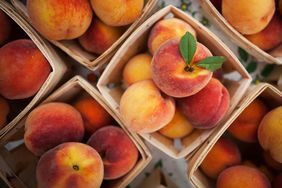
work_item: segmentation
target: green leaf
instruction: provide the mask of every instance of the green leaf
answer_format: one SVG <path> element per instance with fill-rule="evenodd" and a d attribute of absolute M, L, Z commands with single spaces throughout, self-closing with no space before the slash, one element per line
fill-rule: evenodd
<path fill-rule="evenodd" d="M 274 65 L 273 64 L 269 64 L 265 66 L 261 72 L 261 74 L 264 78 L 265 77 L 269 76 L 272 71 L 273 71 L 274 67 Z"/>
<path fill-rule="evenodd" d="M 212 57 L 208 57 L 198 62 L 196 65 L 200 67 L 205 68 L 213 72 L 214 71 L 221 68 L 223 63 L 226 61 L 225 57 L 221 56 L 210 56 Z"/>
<path fill-rule="evenodd" d="M 191 62 L 193 58 L 196 51 L 196 47 L 197 43 L 196 40 L 192 34 L 188 32 L 186 32 L 186 34 L 181 38 L 179 47 L 180 49 L 181 54 L 183 58 L 187 65 L 189 65 Z"/>
<path fill-rule="evenodd" d="M 249 73 L 251 73 L 255 72 L 255 71 L 257 68 L 257 62 L 253 61 L 249 63 L 246 68 Z"/>
<path fill-rule="evenodd" d="M 156 162 L 154 166 L 155 170 L 157 168 L 162 168 L 163 166 L 162 160 L 160 159 L 157 163 Z"/>
<path fill-rule="evenodd" d="M 249 54 L 243 49 L 239 47 L 238 50 L 238 52 L 240 59 L 244 61 L 245 62 L 248 60 L 249 56 Z"/>

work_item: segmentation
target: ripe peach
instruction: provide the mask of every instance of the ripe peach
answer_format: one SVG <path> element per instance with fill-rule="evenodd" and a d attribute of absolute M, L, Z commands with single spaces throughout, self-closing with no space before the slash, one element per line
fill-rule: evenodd
<path fill-rule="evenodd" d="M 48 62 L 40 51 L 36 46 L 31 40 L 24 39 L 20 39 L 9 43 L 3 46 L 0 50 L 0 94 L 9 99 L 22 99 L 30 97 L 37 93 L 37 92 L 48 77 L 49 73 L 50 75 L 51 68 Z"/>
<path fill-rule="evenodd" d="M 38 187 L 43 188 L 58 188 L 69 187 L 84 188 L 99 188 L 103 180 L 103 162 L 97 151 L 91 147 L 85 144 L 73 142 L 67 142 L 59 145 L 43 154 L 39 161 L 37 165 L 36 172 Z"/>
<path fill-rule="evenodd" d="M 31 152 L 37 156 L 41 155 L 48 150 L 64 142 L 81 141 L 84 135 L 84 131 L 83 122 L 82 118 L 79 112 L 73 107 L 65 103 L 55 102 L 43 104 L 33 110 L 28 116 L 26 120 L 25 125 L 26 130 L 24 136 L 25 145 Z"/>
<path fill-rule="evenodd" d="M 186 117 L 182 114 L 182 112 L 177 109 L 176 108 L 175 114 L 172 120 L 164 127 L 159 130 L 160 133 L 165 136 L 169 138 L 175 139 L 176 138 L 182 138 L 188 135 L 193 131 L 193 127 Z"/>
<path fill-rule="evenodd" d="M 167 18 L 169 19 L 164 19 L 156 23 L 153 27 L 149 35 L 148 42 L 147 46 L 148 46 L 150 53 L 153 54 L 157 51 L 160 46 L 169 40 L 174 39 L 179 39 L 187 32 L 189 32 L 196 37 L 196 33 L 194 29 L 187 23 L 177 18 Z"/>
<path fill-rule="evenodd" d="M 141 16 L 142 11 L 144 4 L 144 0 L 133 0 L 129 1 L 119 0 L 90 0 L 93 9 L 96 15 L 106 24 L 112 26 L 122 26 L 130 24 L 137 20 L 139 16 Z"/>
<path fill-rule="evenodd" d="M 257 132 L 260 122 L 268 110 L 263 101 L 259 100 L 260 99 L 255 99 L 239 116 L 231 125 L 228 129 L 228 131 L 231 135 L 240 140 L 246 142 L 252 143 L 257 142 Z"/>
<path fill-rule="evenodd" d="M 91 135 L 93 133 L 98 129 L 104 126 L 109 125 L 113 123 L 113 119 L 109 113 L 93 98 L 90 96 L 88 96 L 83 98 L 76 101 L 73 106 L 79 111 L 82 116 L 82 118 L 84 122 L 85 131 L 89 134 Z"/>
<path fill-rule="evenodd" d="M 151 69 L 150 65 L 151 65 L 152 56 L 146 53 L 142 54 L 139 54 L 131 58 L 125 66 L 123 70 L 123 79 L 125 86 L 128 86 L 134 83 L 142 80 L 151 79 Z"/>
<path fill-rule="evenodd" d="M 27 11 L 33 26 L 45 37 L 50 40 L 61 40 L 74 39 L 81 36 L 87 30 L 91 23 L 93 13 L 90 4 L 88 0 L 63 0 L 59 1 L 55 0 L 47 0 L 43 1 L 33 0 L 27 0 Z"/>
<path fill-rule="evenodd" d="M 122 129 L 114 126 L 108 126 L 100 129 L 93 134 L 88 140 L 87 144 L 91 146 L 99 152 L 102 157 L 104 165 L 104 179 L 111 180 L 119 178 L 123 176 L 129 172 L 135 165 L 137 161 L 138 157 L 138 151 L 135 145 Z"/>
<path fill-rule="evenodd" d="M 157 87 L 152 80 L 143 80 L 145 81 L 140 81 L 131 85 L 123 94 L 120 101 L 120 112 L 126 126 L 131 130 L 135 132 L 142 133 L 150 133 L 160 129 L 169 123 L 172 119 L 174 115 L 175 111 L 175 104 L 173 98 L 161 94 L 161 93 Z"/>
<path fill-rule="evenodd" d="M 10 111 L 10 109 L 8 102 L 5 99 L 0 96 L 0 129 L 6 125 L 7 114 L 8 115 Z"/>
<path fill-rule="evenodd" d="M 264 174 L 255 168 L 245 166 L 241 165 L 239 165 L 228 168 L 221 172 L 217 180 L 217 184 L 216 187 L 219 188 L 237 188 L 241 187 L 248 188 L 255 188 L 253 187 L 260 188 L 271 188 L 270 182 Z"/>
<path fill-rule="evenodd" d="M 239 150 L 236 144 L 235 144 L 228 139 L 224 138 L 220 138 L 217 142 L 209 152 L 201 164 L 200 168 L 208 177 L 213 178 L 217 178 L 220 173 L 225 169 L 229 167 L 234 165 L 238 165 L 241 161 L 241 155 Z"/>
<path fill-rule="evenodd" d="M 195 128 L 208 129 L 214 127 L 224 116 L 228 110 L 230 101 L 229 91 L 216 79 L 212 78 L 210 82 L 199 92 L 189 97 L 178 99 L 178 104 L 181 110 Z"/>
<path fill-rule="evenodd" d="M 257 33 L 261 31 L 268 25 L 272 18 L 274 14 L 275 10 L 275 1 L 273 0 L 247 0 L 249 1 L 241 0 L 222 0 L 222 13 L 226 20 L 238 31 L 243 34 L 244 34 L 248 35 Z"/>
<path fill-rule="evenodd" d="M 252 35 L 245 35 L 246 38 L 260 48 L 265 51 L 270 50 L 274 48 L 279 45 L 282 41 L 282 20 L 281 15 L 277 14 L 272 18 L 272 19 L 268 26 L 260 32 Z"/>
<path fill-rule="evenodd" d="M 1 27 L 0 34 L 0 47 L 5 43 L 10 36 L 11 32 L 11 26 L 12 28 L 11 23 L 9 18 L 1 9 L 0 12 L 0 29 Z"/>
<path fill-rule="evenodd" d="M 264 159 L 267 165 L 277 170 L 282 171 L 282 163 L 280 163 L 274 160 L 271 156 L 269 152 L 264 151 L 263 154 Z"/>
<path fill-rule="evenodd" d="M 86 50 L 93 53 L 97 54 L 101 54 L 107 50 L 109 48 L 120 38 L 123 33 L 123 32 L 122 28 L 115 27 L 109 26 L 100 21 L 100 20 L 96 18 L 94 18 L 91 25 L 85 33 L 79 38 L 79 42 L 82 47 Z"/>
<path fill-rule="evenodd" d="M 201 43 L 197 43 L 197 49 L 192 61 L 193 69 L 187 70 L 187 66 L 185 62 L 180 53 L 179 46 L 179 39 L 174 39 L 169 41 L 168 41 L 160 47 L 156 53 L 154 54 L 151 66 L 152 70 L 152 77 L 157 86 L 165 93 L 170 96 L 175 97 L 187 97 L 193 95 L 198 92 L 206 86 L 210 80 L 212 76 L 212 72 L 206 69 L 202 68 L 196 66 L 196 63 L 203 59 L 207 57 L 212 56 L 211 52 L 203 45 Z"/>
<path fill-rule="evenodd" d="M 281 173 L 275 177 L 273 181 L 273 188 L 281 188 L 282 186 L 282 173 Z"/>
<path fill-rule="evenodd" d="M 270 152 L 271 157 L 275 160 L 280 163 L 282 163 L 282 136 L 281 138 L 282 132 L 281 124 L 282 120 L 282 106 L 279 106 L 266 114 L 260 124 L 258 130 L 258 136 L 259 142 L 263 149 Z"/>

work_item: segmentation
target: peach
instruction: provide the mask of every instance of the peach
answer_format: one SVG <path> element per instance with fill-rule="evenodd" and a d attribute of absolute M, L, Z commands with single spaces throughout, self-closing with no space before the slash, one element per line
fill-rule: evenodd
<path fill-rule="evenodd" d="M 261 100 L 257 99 L 255 99 L 239 116 L 230 126 L 228 129 L 228 131 L 231 135 L 240 140 L 245 142 L 252 143 L 257 142 L 257 132 L 260 122 L 268 110 L 265 104 Z"/>
<path fill-rule="evenodd" d="M 119 178 L 123 176 L 133 169 L 138 159 L 138 151 L 135 145 L 122 129 L 114 126 L 108 126 L 100 129 L 93 134 L 88 140 L 87 144 L 91 146 L 99 152 L 102 157 L 104 165 L 104 179 L 111 180 Z"/>
<path fill-rule="evenodd" d="M 276 14 L 272 19 L 270 23 L 269 23 L 267 27 L 258 33 L 250 35 L 245 35 L 245 36 L 249 41 L 253 43 L 260 48 L 265 51 L 270 50 L 274 48 L 279 45 L 282 41 L 282 20 L 281 15 Z"/>
<path fill-rule="evenodd" d="M 50 40 L 61 40 L 74 39 L 79 37 L 86 32 L 91 23 L 93 12 L 90 4 L 88 0 L 60 0 L 62 1 L 52 0 L 39 1 L 37 0 L 27 0 L 27 11 L 33 26 L 45 37 Z"/>
<path fill-rule="evenodd" d="M 114 120 L 108 112 L 93 98 L 91 96 L 87 96 L 76 101 L 73 106 L 79 111 L 82 116 L 82 118 L 84 122 L 85 131 L 89 134 L 91 135 L 93 133 L 98 129 L 104 126 L 112 124 Z"/>
<path fill-rule="evenodd" d="M 228 110 L 230 101 L 229 91 L 216 79 L 212 78 L 210 82 L 208 83 L 206 87 L 196 94 L 189 97 L 178 99 L 177 103 L 179 104 L 180 109 L 190 122 L 195 128 L 206 129 L 212 128 L 216 126 L 218 122 L 222 119 Z"/>
<path fill-rule="evenodd" d="M 79 42 L 82 47 L 86 50 L 93 53 L 97 54 L 101 54 L 107 50 L 109 48 L 120 38 L 123 33 L 123 32 L 122 28 L 109 26 L 100 21 L 99 19 L 95 18 L 93 20 L 91 25 L 85 33 L 80 37 L 79 38 Z"/>
<path fill-rule="evenodd" d="M 249 160 L 245 161 L 241 164 L 249 167 L 255 168 L 259 170 L 264 174 L 265 174 L 268 179 L 271 180 L 273 179 L 273 171 L 271 169 L 264 165 L 260 165 L 259 167 L 255 165 L 252 161 L 247 161 Z"/>
<path fill-rule="evenodd" d="M 25 123 L 25 128 L 26 130 L 24 136 L 25 145 L 31 152 L 37 156 L 41 155 L 48 150 L 62 143 L 67 142 L 72 142 L 81 141 L 84 135 L 84 131 L 83 122 L 82 118 L 79 112 L 73 107 L 68 104 L 59 102 L 53 102 L 51 103 L 43 104 L 33 110 L 28 116 Z"/>
<path fill-rule="evenodd" d="M 123 70 L 123 80 L 125 87 L 142 80 L 151 79 L 151 69 L 150 65 L 151 65 L 152 56 L 147 53 L 142 53 L 144 54 L 139 54 L 133 57 L 128 61 Z"/>
<path fill-rule="evenodd" d="M 9 43 L 0 48 L 0 94 L 8 99 L 22 99 L 30 97 L 36 94 L 42 85 L 47 79 L 50 73 L 51 69 L 50 65 L 41 52 L 31 40 L 25 39 L 21 39 Z"/>
<path fill-rule="evenodd" d="M 273 181 L 273 188 L 281 188 L 282 186 L 282 173 L 281 173 L 275 177 Z"/>
<path fill-rule="evenodd" d="M 210 80 L 212 76 L 212 72 L 206 69 L 196 66 L 196 63 L 203 59 L 207 57 L 212 56 L 211 52 L 203 45 L 201 43 L 197 43 L 197 49 L 190 65 L 194 65 L 192 69 L 188 69 L 186 64 L 180 53 L 179 46 L 180 41 L 177 39 L 172 40 L 168 41 L 160 47 L 156 53 L 154 54 L 151 66 L 152 72 L 152 77 L 157 86 L 165 93 L 170 96 L 175 97 L 187 97 L 193 95 L 203 89 L 207 85 Z"/>
<path fill-rule="evenodd" d="M 269 152 L 265 152 L 264 150 L 263 155 L 263 157 L 267 165 L 277 170 L 282 171 L 282 163 L 280 163 L 274 160 L 271 156 Z"/>
<path fill-rule="evenodd" d="M 96 15 L 106 24 L 112 26 L 124 26 L 132 23 L 140 17 L 141 15 L 144 4 L 144 0 L 132 0 L 128 1 L 120 0 L 90 0 L 93 9 Z"/>
<path fill-rule="evenodd" d="M 46 152 L 40 159 L 37 165 L 36 170 L 37 186 L 41 188 L 76 187 L 77 188 L 99 188 L 103 180 L 103 162 L 97 151 L 91 147 L 85 144 L 72 142 L 68 142 L 59 145 L 56 147 Z"/>
<path fill-rule="evenodd" d="M 175 114 L 172 120 L 164 127 L 159 130 L 160 133 L 165 136 L 169 138 L 175 139 L 178 138 L 182 138 L 188 135 L 193 131 L 193 127 L 186 117 L 184 116 L 180 110 L 176 109 Z"/>
<path fill-rule="evenodd" d="M 196 33 L 194 29 L 187 23 L 177 18 L 167 18 L 169 19 L 164 19 L 160 21 L 155 24 L 150 32 L 147 45 L 151 54 L 153 54 L 157 51 L 160 46 L 169 40 L 174 39 L 179 39 L 187 32 L 189 32 L 196 37 Z"/>
<path fill-rule="evenodd" d="M 237 165 L 226 169 L 220 173 L 219 178 L 218 176 L 216 187 L 219 188 L 237 188 L 241 187 L 248 188 L 252 188 L 256 187 L 257 188 L 271 188 L 270 182 L 264 174 L 255 168 L 245 166 L 241 165 Z"/>
<path fill-rule="evenodd" d="M 9 115 L 10 109 L 8 102 L 5 99 L 0 96 L 0 129 L 6 125 L 7 117 L 8 113 Z"/>
<path fill-rule="evenodd" d="M 280 163 L 282 163 L 282 136 L 281 138 L 282 132 L 281 124 L 282 120 L 282 106 L 279 106 L 267 113 L 264 117 L 259 126 L 258 131 L 258 139 L 260 144 L 264 150 L 269 151 L 272 158 L 276 161 Z"/>
<path fill-rule="evenodd" d="M 131 85 L 123 94 L 120 101 L 120 110 L 121 116 L 124 121 L 126 126 L 131 130 L 135 132 L 142 133 L 150 133 L 160 129 L 169 123 L 173 118 L 175 111 L 175 104 L 173 98 L 161 94 L 161 93 L 157 87 L 152 80 L 143 80 L 145 81 L 140 81 Z"/>
<path fill-rule="evenodd" d="M 7 41 L 11 34 L 11 28 L 12 30 L 11 26 L 12 27 L 9 17 L 1 10 L 0 11 L 0 29 L 1 27 L 0 34 L 0 47 Z"/>
<path fill-rule="evenodd" d="M 220 173 L 225 169 L 231 166 L 238 165 L 241 161 L 241 155 L 239 149 L 236 144 L 235 144 L 228 139 L 224 138 L 220 138 L 208 153 L 204 160 L 203 161 L 200 166 L 201 169 L 208 177 L 213 178 L 217 178 Z"/>
<path fill-rule="evenodd" d="M 222 13 L 226 20 L 238 31 L 243 34 L 244 34 L 248 35 L 257 33 L 263 30 L 268 25 L 272 18 L 274 14 L 275 10 L 275 1 L 273 0 L 247 0 L 249 1 L 241 0 L 222 0 Z"/>

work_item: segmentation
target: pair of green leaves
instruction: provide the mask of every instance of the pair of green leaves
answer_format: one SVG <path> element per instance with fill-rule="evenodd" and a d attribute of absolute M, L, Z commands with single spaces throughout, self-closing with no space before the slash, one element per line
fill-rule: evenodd
<path fill-rule="evenodd" d="M 197 42 L 195 38 L 191 33 L 187 32 L 186 33 L 182 38 L 181 37 L 179 48 L 182 56 L 187 66 L 191 68 L 192 67 L 191 62 L 195 54 L 197 46 Z M 226 59 L 222 56 L 210 56 L 212 57 L 208 57 L 198 62 L 196 65 L 197 66 L 201 67 L 213 72 L 214 71 L 221 68 L 222 66 L 222 65 Z"/>

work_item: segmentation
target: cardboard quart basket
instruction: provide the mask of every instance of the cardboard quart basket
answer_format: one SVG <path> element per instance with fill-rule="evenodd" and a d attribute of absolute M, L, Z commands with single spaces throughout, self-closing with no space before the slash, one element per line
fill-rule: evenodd
<path fill-rule="evenodd" d="M 103 65 L 107 63 L 114 54 L 118 48 L 127 37 L 142 23 L 143 23 L 146 18 L 152 14 L 152 13 L 155 9 L 158 1 L 156 0 L 144 0 L 144 5 L 141 16 L 134 22 L 130 25 L 128 27 L 121 37 L 108 49 L 102 54 L 98 56 L 83 49 L 75 39 L 73 40 L 65 40 L 61 41 L 49 40 L 50 42 L 59 48 L 71 57 L 84 66 L 91 70 L 96 70 Z M 30 22 L 25 5 L 23 4 L 21 0 L 11 0 L 12 3 L 21 14 Z"/>
<path fill-rule="evenodd" d="M 27 35 L 35 44 L 45 57 L 48 61 L 52 69 L 48 77 L 37 93 L 33 96 L 31 100 L 21 112 L 15 117 L 5 126 L 0 130 L 0 138 L 12 129 L 13 129 L 18 122 L 23 118 L 26 113 L 50 92 L 51 92 L 58 83 L 62 78 L 67 69 L 67 68 L 55 51 L 50 45 L 50 44 L 40 37 L 34 29 L 22 18 L 10 4 L 5 1 L 0 1 L 0 9 L 10 17 Z"/>
<path fill-rule="evenodd" d="M 282 57 L 275 56 L 275 48 L 274 50 L 269 52 L 269 53 L 264 51 L 254 44 L 247 39 L 233 27 L 231 26 L 223 16 L 215 7 L 210 0 L 200 0 L 199 2 L 206 13 L 220 28 L 223 32 L 227 34 L 231 40 L 239 46 L 244 49 L 250 54 L 256 58 L 257 60 L 267 62 L 267 63 L 282 64 Z"/>
<path fill-rule="evenodd" d="M 137 148 L 139 153 L 139 157 L 137 162 L 134 168 L 128 173 L 124 176 L 116 180 L 108 181 L 106 182 L 107 187 L 116 188 L 123 188 L 127 186 L 147 165 L 151 159 L 151 154 L 142 141 L 136 134 L 133 134 L 128 131 L 116 116 L 104 102 L 103 99 L 97 90 L 90 84 L 80 76 L 75 76 L 70 80 L 50 95 L 42 104 L 55 101 L 60 102 L 72 103 L 78 97 L 88 94 L 94 98 L 115 120 L 117 124 L 121 127 L 134 143 Z M 36 187 L 36 179 L 35 175 L 36 167 L 39 158 L 35 156 L 28 150 L 26 148 L 22 140 L 24 132 L 24 125 L 25 119 L 20 122 L 20 123 L 17 127 L 17 131 L 10 133 L 4 137 L 1 141 L 0 154 L 0 165 L 1 165 L 1 157 L 4 164 L 2 164 L 1 168 L 5 175 L 5 182 L 10 182 L 11 185 L 20 185 L 20 187 L 31 188 Z M 13 145 L 14 149 L 6 149 Z"/>
<path fill-rule="evenodd" d="M 176 17 L 188 23 L 196 30 L 198 41 L 202 43 L 211 50 L 211 52 L 215 55 L 225 56 L 227 60 L 223 67 L 224 80 L 224 84 L 227 88 L 230 94 L 231 100 L 230 109 L 218 126 L 222 127 L 224 121 L 234 109 L 248 87 L 251 81 L 251 79 L 249 75 L 233 53 L 229 49 L 228 47 L 206 28 L 197 21 L 182 11 L 172 6 L 167 6 L 153 15 L 136 30 L 125 42 L 116 53 L 98 81 L 98 88 L 102 94 L 111 106 L 115 113 L 122 119 L 119 110 L 120 99 L 124 91 L 122 87 L 109 87 L 114 83 L 118 83 L 122 81 L 122 72 L 125 65 L 129 59 L 138 54 L 147 51 L 147 39 L 150 31 L 154 24 L 163 19 L 171 17 Z M 177 141 L 163 136 L 157 132 L 150 134 L 139 134 L 152 144 L 173 158 L 180 158 L 186 156 L 199 146 L 213 131 L 214 129 L 209 130 L 195 130 L 191 134 L 180 140 L 180 147 L 176 145 Z M 230 74 L 237 75 L 237 80 L 226 79 Z"/>
<path fill-rule="evenodd" d="M 264 102 L 268 106 L 270 110 L 278 106 L 282 105 L 282 93 L 278 89 L 273 86 L 269 84 L 261 84 L 256 86 L 248 91 L 245 98 L 240 102 L 239 108 L 237 108 L 228 120 L 223 128 L 214 132 L 202 145 L 193 155 L 187 157 L 188 165 L 188 178 L 192 184 L 196 188 L 206 188 L 215 187 L 215 181 L 207 177 L 199 168 L 202 162 L 205 158 L 209 152 L 221 136 L 225 133 L 228 128 L 236 119 L 254 100 L 258 98 Z M 241 143 L 239 147 L 243 147 L 244 143 Z"/>

